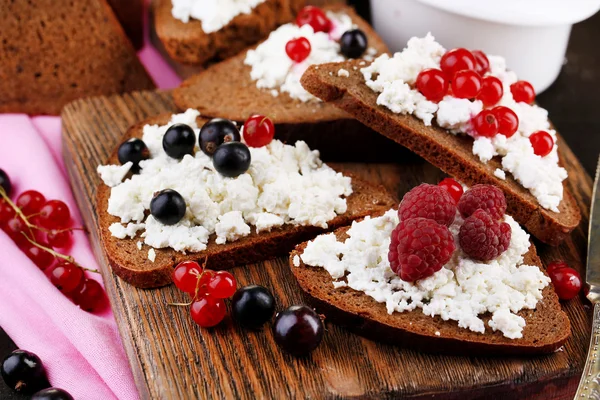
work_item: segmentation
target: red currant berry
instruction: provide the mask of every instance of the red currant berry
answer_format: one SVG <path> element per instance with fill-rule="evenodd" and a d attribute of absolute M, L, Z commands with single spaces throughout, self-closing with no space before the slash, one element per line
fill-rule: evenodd
<path fill-rule="evenodd" d="M 18 216 L 14 216 L 14 217 L 8 220 L 5 226 L 5 231 L 17 245 L 18 247 L 23 248 L 28 248 L 31 244 L 27 238 L 27 237 L 31 236 L 31 232 L 22 218 Z"/>
<path fill-rule="evenodd" d="M 513 98 L 516 102 L 524 102 L 530 104 L 534 102 L 535 98 L 535 91 L 533 87 L 529 82 L 525 81 L 517 81 L 510 86 L 510 88 Z"/>
<path fill-rule="evenodd" d="M 74 303 L 80 306 L 81 309 L 91 312 L 100 310 L 104 304 L 105 295 L 102 286 L 94 280 L 87 278 L 85 278 L 80 288 L 70 294 Z"/>
<path fill-rule="evenodd" d="M 45 197 L 37 191 L 33 190 L 23 192 L 16 200 L 16 205 L 20 208 L 24 215 L 28 216 L 39 212 L 45 203 L 46 201 Z"/>
<path fill-rule="evenodd" d="M 469 70 L 463 70 L 457 72 L 454 76 L 452 83 L 452 88 L 454 96 L 458 98 L 472 99 L 478 96 L 481 89 L 482 84 L 482 80 L 480 76 L 476 72 Z"/>
<path fill-rule="evenodd" d="M 554 272 L 556 270 L 562 268 L 570 268 L 568 264 L 565 262 L 561 260 L 557 261 L 555 261 L 548 264 L 546 268 L 546 271 L 550 277 Z"/>
<path fill-rule="evenodd" d="M 220 323 L 224 318 L 226 314 L 226 307 L 224 301 L 207 295 L 205 295 L 193 302 L 190 309 L 192 318 L 198 326 L 206 328 L 212 327 Z"/>
<path fill-rule="evenodd" d="M 490 71 L 490 69 L 489 60 L 484 52 L 479 50 L 475 50 L 471 52 L 475 58 L 476 62 L 475 71 L 481 75 L 482 76 L 486 73 Z"/>
<path fill-rule="evenodd" d="M 537 131 L 530 136 L 529 139 L 533 147 L 534 153 L 539 156 L 543 157 L 549 154 L 553 148 L 554 144 L 554 140 L 548 132 L 544 131 Z"/>
<path fill-rule="evenodd" d="M 15 216 L 15 212 L 13 208 L 5 201 L 0 199 L 0 226 L 4 226 L 9 220 Z"/>
<path fill-rule="evenodd" d="M 235 293 L 237 286 L 236 280 L 232 274 L 226 271 L 217 271 L 212 277 L 208 283 L 207 287 L 207 291 L 212 297 L 223 299 L 231 297 Z"/>
<path fill-rule="evenodd" d="M 509 108 L 504 106 L 497 106 L 491 110 L 494 114 L 498 122 L 498 133 L 499 133 L 507 137 L 512 137 L 517 130 L 518 129 L 519 121 L 517 114 Z"/>
<path fill-rule="evenodd" d="M 50 200 L 41 208 L 38 220 L 42 227 L 48 229 L 57 229 L 66 228 L 70 222 L 70 211 L 67 205 L 63 202 L 59 200 Z"/>
<path fill-rule="evenodd" d="M 499 102 L 503 95 L 503 87 L 502 82 L 497 78 L 492 76 L 488 76 L 482 79 L 481 89 L 479 94 L 477 98 L 482 101 L 483 105 L 487 107 L 493 106 Z"/>
<path fill-rule="evenodd" d="M 287 43 L 285 49 L 288 56 L 293 62 L 299 63 L 305 60 L 310 55 L 311 49 L 311 45 L 309 41 L 304 37 L 300 37 L 291 40 Z"/>
<path fill-rule="evenodd" d="M 71 231 L 67 230 L 51 230 L 46 236 L 46 238 L 51 247 L 56 248 L 62 249 L 69 248 L 72 244 L 72 235 Z"/>
<path fill-rule="evenodd" d="M 331 30 L 332 26 L 331 22 L 324 12 L 320 8 L 313 6 L 305 6 L 298 14 L 296 18 L 296 25 L 301 26 L 308 24 L 313 28 L 314 32 L 328 32 Z"/>
<path fill-rule="evenodd" d="M 570 267 L 556 268 L 550 275 L 551 280 L 558 296 L 561 300 L 569 300 L 577 296 L 581 289 L 582 285 L 581 277 L 577 271 Z"/>
<path fill-rule="evenodd" d="M 202 268 L 197 262 L 193 261 L 185 261 L 178 264 L 174 270 L 172 275 L 175 286 L 182 291 L 193 295 L 195 293 L 198 282 L 199 277 L 202 272 Z"/>
<path fill-rule="evenodd" d="M 473 126 L 476 132 L 480 136 L 488 137 L 492 137 L 497 134 L 499 129 L 499 125 L 497 120 L 494 114 L 491 110 L 486 109 L 481 111 L 473 120 Z"/>
<path fill-rule="evenodd" d="M 83 270 L 79 267 L 67 261 L 62 260 L 59 263 L 49 270 L 47 274 L 52 284 L 63 293 L 68 294 L 73 292 L 82 286 L 85 278 Z"/>
<path fill-rule="evenodd" d="M 446 76 L 453 77 L 458 71 L 465 70 L 475 71 L 476 63 L 475 57 L 469 50 L 462 48 L 458 48 L 446 52 L 442 57 L 440 63 L 441 70 L 446 73 Z"/>
<path fill-rule="evenodd" d="M 249 147 L 262 147 L 269 144 L 273 139 L 275 132 L 275 128 L 273 122 L 268 117 L 261 115 L 253 115 L 245 122 L 243 132 L 244 139 Z"/>
<path fill-rule="evenodd" d="M 464 192 L 463 187 L 454 179 L 450 178 L 446 178 L 440 181 L 438 185 L 448 191 L 451 196 L 457 204 Z"/>
<path fill-rule="evenodd" d="M 435 69 L 425 69 L 418 74 L 416 81 L 416 87 L 429 101 L 436 102 L 440 102 L 448 92 L 449 84 L 447 77 L 441 70 Z"/>
<path fill-rule="evenodd" d="M 25 255 L 37 265 L 41 270 L 45 270 L 53 264 L 55 260 L 55 258 L 52 254 L 45 250 L 41 248 L 30 243 L 28 247 L 24 247 L 24 251 Z M 46 243 L 38 243 L 45 247 L 49 247 Z"/>

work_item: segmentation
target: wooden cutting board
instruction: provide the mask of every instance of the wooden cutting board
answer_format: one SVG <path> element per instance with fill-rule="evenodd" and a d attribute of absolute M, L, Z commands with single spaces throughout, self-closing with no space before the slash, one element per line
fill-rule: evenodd
<path fill-rule="evenodd" d="M 120 137 L 130 125 L 158 113 L 176 111 L 169 92 L 145 92 L 121 96 L 80 100 L 67 106 L 63 112 L 63 138 L 64 156 L 75 195 L 91 234 L 91 239 L 141 398 L 147 399 L 242 398 L 390 398 L 394 397 L 463 399 L 468 398 L 520 398 L 563 399 L 572 398 L 582 370 L 591 328 L 591 310 L 583 296 L 562 304 L 572 323 L 572 337 L 560 351 L 548 356 L 521 358 L 452 357 L 423 354 L 407 349 L 380 344 L 352 334 L 332 324 L 327 324 L 327 332 L 321 345 L 311 356 L 298 359 L 281 352 L 274 342 L 269 323 L 261 332 L 245 331 L 229 318 L 215 329 L 203 330 L 194 325 L 186 307 L 171 307 L 167 303 L 187 301 L 184 295 L 172 286 L 150 290 L 141 290 L 129 285 L 112 273 L 101 250 L 98 236 L 94 196 L 99 180 L 95 169 L 120 142 Z M 569 148 L 562 142 L 562 159 L 570 174 L 569 183 L 582 210 L 583 220 L 580 226 L 562 246 L 554 248 L 538 243 L 539 254 L 546 263 L 561 258 L 582 271 L 585 259 L 587 220 L 592 182 Z M 411 159 L 392 164 L 343 164 L 349 169 L 372 181 L 380 182 L 400 196 L 420 182 L 436 183 L 442 176 L 440 171 L 423 161 Z M 299 289 L 288 269 L 286 257 L 232 270 L 240 285 L 255 283 L 268 287 L 275 294 L 278 309 L 303 302 Z"/>

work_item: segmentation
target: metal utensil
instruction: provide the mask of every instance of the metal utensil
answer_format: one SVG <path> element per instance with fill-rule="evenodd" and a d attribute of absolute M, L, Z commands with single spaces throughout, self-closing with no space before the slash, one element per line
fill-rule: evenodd
<path fill-rule="evenodd" d="M 600 162 L 599 158 L 594 184 L 590 214 L 588 238 L 588 248 L 586 272 L 586 281 L 589 286 L 589 292 L 587 296 L 594 306 L 591 338 L 585 365 L 581 379 L 574 399 L 593 399 L 600 400 L 600 284 L 600 190 L 599 186 Z"/>

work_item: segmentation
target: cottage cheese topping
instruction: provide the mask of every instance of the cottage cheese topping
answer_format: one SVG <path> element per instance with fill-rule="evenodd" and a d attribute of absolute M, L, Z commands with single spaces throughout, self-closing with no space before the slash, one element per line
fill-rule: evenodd
<path fill-rule="evenodd" d="M 236 178 L 226 178 L 215 171 L 211 159 L 197 148 L 194 156 L 187 155 L 180 161 L 167 156 L 162 147 L 162 137 L 172 123 L 185 123 L 192 127 L 198 136 L 199 130 L 195 121 L 199 113 L 188 109 L 185 113 L 173 115 L 168 125 L 146 125 L 143 129 L 143 139 L 150 151 L 151 159 L 140 162 L 141 172 L 112 188 L 108 204 L 108 213 L 121 219 L 121 223 L 115 223 L 109 228 L 113 236 L 119 238 L 135 237 L 139 231 L 146 244 L 155 248 L 170 247 L 178 251 L 190 251 L 197 252 L 205 250 L 210 236 L 216 233 L 216 242 L 220 244 L 236 240 L 250 234 L 253 225 L 257 232 L 267 231 L 285 224 L 291 224 L 326 228 L 329 221 L 347 210 L 346 197 L 352 193 L 351 179 L 335 171 L 320 160 L 318 151 L 311 151 L 305 142 L 299 141 L 293 147 L 274 139 L 268 146 L 250 149 L 252 161 L 249 170 Z M 149 205 L 154 193 L 167 188 L 177 190 L 186 201 L 186 214 L 180 222 L 174 225 L 164 225 L 148 214 Z"/>
<path fill-rule="evenodd" d="M 107 186 L 112 187 L 119 185 L 133 166 L 133 162 L 128 162 L 122 165 L 114 165 L 98 166 L 97 171 L 103 181 Z"/>
<path fill-rule="evenodd" d="M 205 33 L 211 33 L 219 30 L 229 23 L 235 17 L 241 14 L 250 14 L 255 7 L 266 0 L 172 0 L 172 8 L 171 12 L 173 17 L 185 23 L 189 22 L 190 18 L 198 20 L 202 22 L 202 28 Z"/>
<path fill-rule="evenodd" d="M 474 137 L 473 152 L 482 162 L 486 163 L 496 156 L 501 156 L 503 170 L 510 173 L 522 186 L 530 190 L 542 207 L 556 212 L 563 197 L 563 188 L 562 181 L 567 178 L 567 171 L 558 165 L 558 156 L 556 144 L 550 154 L 544 157 L 536 156 L 528 137 L 538 130 L 548 131 L 556 143 L 556 132 L 551 128 L 546 110 L 536 105 L 514 102 L 509 86 L 518 80 L 516 74 L 506 69 L 506 61 L 502 57 L 490 55 L 490 74 L 501 80 L 504 87 L 504 95 L 499 104 L 510 108 L 519 116 L 518 132 L 509 139 L 499 133 L 493 138 L 477 137 L 470 121 L 484 108 L 480 100 L 473 101 L 447 96 L 437 104 L 427 100 L 414 86 L 417 77 L 420 71 L 427 68 L 440 68 L 440 60 L 446 49 L 437 43 L 432 35 L 428 34 L 425 38 L 411 38 L 406 48 L 392 57 L 384 54 L 379 57 L 370 65 L 361 69 L 367 86 L 379 93 L 376 103 L 400 114 L 411 114 L 422 120 L 425 125 L 431 125 L 434 119 L 438 126 L 448 129 L 452 134 L 466 134 Z"/>
<path fill-rule="evenodd" d="M 292 98 L 305 102 L 318 99 L 304 89 L 300 83 L 300 79 L 307 68 L 311 65 L 333 62 L 340 62 L 346 60 L 340 51 L 340 46 L 337 41 L 343 33 L 355 27 L 351 19 L 347 14 L 327 12 L 327 17 L 331 20 L 333 27 L 331 33 L 319 32 L 315 33 L 312 27 L 307 24 L 300 27 L 293 23 L 286 24 L 273 31 L 266 40 L 255 49 L 247 52 L 245 64 L 251 66 L 251 79 L 255 81 L 258 88 L 270 89 L 287 93 Z M 288 41 L 299 37 L 304 37 L 311 43 L 311 52 L 307 59 L 299 63 L 293 62 L 286 53 L 285 48 Z M 373 49 L 368 49 L 367 55 L 377 54 Z"/>
<path fill-rule="evenodd" d="M 550 279 L 542 273 L 538 267 L 524 264 L 523 257 L 530 247 L 529 236 L 510 216 L 505 216 L 505 221 L 511 226 L 512 232 L 510 246 L 498 259 L 487 262 L 477 262 L 470 259 L 458 247 L 450 262 L 430 277 L 411 283 L 403 281 L 391 270 L 388 259 L 388 251 L 391 233 L 399 222 L 397 211 L 391 210 L 379 218 L 367 218 L 360 222 L 354 222 L 348 232 L 349 237 L 343 242 L 338 242 L 334 234 L 321 235 L 309 243 L 300 258 L 306 265 L 324 267 L 334 280 L 334 287 L 348 287 L 362 292 L 381 303 L 385 303 L 388 313 L 410 311 L 421 308 L 423 313 L 430 316 L 439 315 L 442 319 L 457 321 L 459 327 L 482 333 L 486 330 L 481 314 L 492 313 L 492 318 L 488 324 L 493 331 L 498 330 L 511 339 L 521 338 L 525 320 L 515 313 L 523 309 L 534 309 Z M 458 214 L 455 221 L 450 229 L 456 239 L 463 220 Z"/>

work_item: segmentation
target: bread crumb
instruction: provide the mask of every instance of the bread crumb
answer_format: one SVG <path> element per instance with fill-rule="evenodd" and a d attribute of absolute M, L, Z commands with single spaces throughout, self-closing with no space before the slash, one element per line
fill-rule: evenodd
<path fill-rule="evenodd" d="M 156 258 L 156 253 L 154 248 L 151 248 L 148 252 L 148 259 L 152 262 L 154 262 Z"/>
<path fill-rule="evenodd" d="M 494 175 L 498 178 L 505 181 L 506 177 L 505 171 L 502 170 L 498 168 L 494 171 Z"/>
<path fill-rule="evenodd" d="M 339 78 L 340 77 L 349 77 L 350 75 L 348 70 L 342 68 L 340 69 L 339 69 L 337 74 Z"/>
<path fill-rule="evenodd" d="M 140 241 L 139 240 L 136 244 L 137 248 L 139 249 L 137 250 L 142 250 L 142 244 L 144 244 Z"/>
<path fill-rule="evenodd" d="M 436 336 L 440 336 L 442 334 L 438 331 L 436 331 L 435 334 Z"/>
<path fill-rule="evenodd" d="M 300 265 L 300 257 L 297 255 L 296 254 L 293 258 L 293 264 L 295 267 L 299 267 Z"/>

